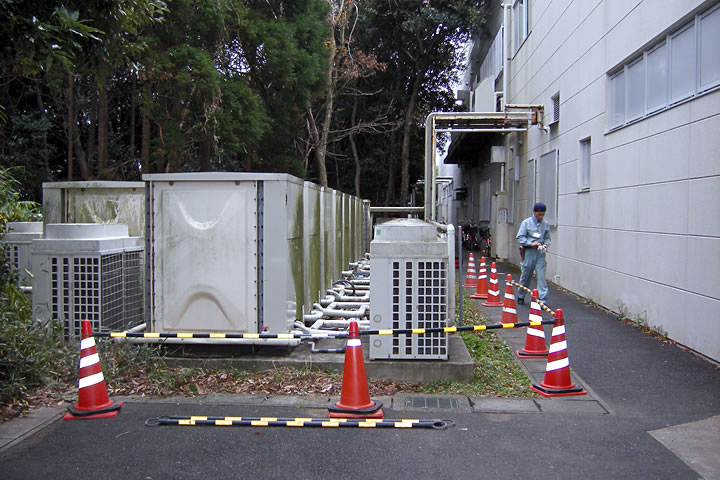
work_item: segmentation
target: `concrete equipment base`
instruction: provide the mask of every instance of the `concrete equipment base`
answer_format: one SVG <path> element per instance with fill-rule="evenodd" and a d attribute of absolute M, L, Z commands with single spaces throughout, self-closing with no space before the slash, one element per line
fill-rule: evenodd
<path fill-rule="evenodd" d="M 362 342 L 365 361 L 365 367 L 368 377 L 383 378 L 397 381 L 416 382 L 449 381 L 468 383 L 472 382 L 474 377 L 474 368 L 473 361 L 461 337 L 457 335 L 448 335 L 449 358 L 447 361 L 409 360 L 370 360 L 368 355 L 369 349 L 366 341 Z M 258 372 L 282 367 L 301 368 L 313 368 L 342 373 L 344 366 L 344 353 L 312 353 L 310 345 L 303 344 L 291 349 L 283 349 L 285 355 L 278 354 L 276 350 L 269 350 L 267 354 L 258 353 L 235 357 L 211 358 L 165 357 L 166 363 L 171 366 L 210 369 L 234 368 L 252 372 Z M 316 344 L 316 348 L 323 349 L 339 348 L 345 345 L 345 340 L 328 339 Z"/>

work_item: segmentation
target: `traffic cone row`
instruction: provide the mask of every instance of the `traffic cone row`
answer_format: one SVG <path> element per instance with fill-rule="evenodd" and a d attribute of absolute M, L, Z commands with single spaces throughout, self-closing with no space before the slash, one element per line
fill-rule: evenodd
<path fill-rule="evenodd" d="M 540 384 L 533 384 L 531 387 L 534 391 L 546 397 L 562 396 L 583 395 L 587 393 L 582 387 L 578 387 L 573 384 L 571 379 L 563 314 L 561 309 L 555 310 L 555 324 L 553 329 L 551 342 L 544 379 Z"/>
<path fill-rule="evenodd" d="M 497 274 L 496 263 L 492 261 L 491 268 L 491 273 L 487 293 L 487 300 L 483 304 L 483 306 L 490 307 L 500 307 L 504 305 L 499 300 L 500 295 Z"/>
<path fill-rule="evenodd" d="M 78 401 L 73 407 L 68 408 L 68 412 L 64 416 L 64 420 L 80 419 L 107 418 L 117 416 L 124 402 L 115 403 L 108 396 L 107 389 L 95 343 L 91 324 L 89 320 L 82 320 L 81 327 L 81 352 L 79 366 Z"/>
<path fill-rule="evenodd" d="M 512 277 L 509 273 L 506 275 L 505 292 L 503 300 L 503 308 L 501 320 L 503 324 L 517 323 L 517 312 L 513 286 L 511 285 Z"/>
<path fill-rule="evenodd" d="M 477 287 L 478 281 L 477 274 L 475 268 L 474 257 L 472 252 L 469 253 L 468 267 L 466 273 L 464 288 L 472 288 Z"/>
<path fill-rule="evenodd" d="M 328 408 L 330 418 L 366 418 L 383 419 L 382 403 L 370 399 L 361 343 L 357 321 L 353 319 L 350 323 L 348 340 L 346 346 L 345 353 L 343 377 L 340 400 L 335 405 Z"/>
<path fill-rule="evenodd" d="M 544 330 L 542 325 L 527 327 L 525 345 L 523 349 L 515 352 L 519 358 L 546 358 L 548 354 L 546 343 Z M 531 296 L 531 301 L 528 322 L 542 322 L 542 314 L 538 300 L 538 289 L 533 289 Z"/>
<path fill-rule="evenodd" d="M 481 257 L 478 275 L 476 291 L 471 297 L 473 299 L 488 299 L 488 290 L 487 275 L 485 261 L 485 257 Z"/>

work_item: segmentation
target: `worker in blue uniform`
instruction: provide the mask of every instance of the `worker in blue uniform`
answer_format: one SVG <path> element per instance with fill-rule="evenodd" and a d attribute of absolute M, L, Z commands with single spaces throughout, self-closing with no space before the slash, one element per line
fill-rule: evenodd
<path fill-rule="evenodd" d="M 516 237 L 521 247 L 521 277 L 519 283 L 528 289 L 534 271 L 536 274 L 539 300 L 546 304 L 548 293 L 547 282 L 545 278 L 546 270 L 546 252 L 551 241 L 549 223 L 544 220 L 546 205 L 542 203 L 536 203 L 533 208 L 533 215 L 524 220 L 521 224 Z M 525 290 L 519 288 L 517 302 L 524 305 Z"/>

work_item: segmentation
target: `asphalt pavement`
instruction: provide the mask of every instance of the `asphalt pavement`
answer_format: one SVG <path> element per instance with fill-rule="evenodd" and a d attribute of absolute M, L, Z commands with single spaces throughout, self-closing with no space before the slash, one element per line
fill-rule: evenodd
<path fill-rule="evenodd" d="M 114 398 L 126 402 L 117 418 L 59 422 L 64 408 L 49 409 L 1 425 L 0 476 L 3 480 L 45 478 L 164 479 L 227 478 L 279 479 L 470 478 L 557 478 L 720 479 L 720 371 L 716 364 L 650 336 L 574 296 L 551 287 L 548 307 L 563 309 L 572 379 L 589 391 L 587 396 L 556 398 L 509 399 L 427 395 L 397 395 L 383 399 L 385 419 L 449 419 L 455 424 L 445 429 L 224 426 L 146 426 L 146 420 L 171 415 L 254 417 L 327 417 L 327 404 L 338 399 L 319 397 L 277 397 L 218 395 L 172 399 Z M 521 365 L 535 378 L 543 375 L 544 360 L 522 360 Z M 518 305 L 518 318 L 526 321 L 529 305 Z M 502 288 L 505 272 L 514 273 L 511 266 L 499 265 Z M 493 319 L 500 310 L 483 307 Z M 507 343 L 519 340 L 508 335 Z"/>

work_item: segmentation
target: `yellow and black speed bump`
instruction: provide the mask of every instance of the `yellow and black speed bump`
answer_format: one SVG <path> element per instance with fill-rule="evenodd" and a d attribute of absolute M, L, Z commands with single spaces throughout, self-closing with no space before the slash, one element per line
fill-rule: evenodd
<path fill-rule="evenodd" d="M 419 428 L 444 430 L 454 425 L 454 421 L 433 419 L 429 420 L 419 419 L 358 419 L 336 418 L 301 418 L 253 417 L 223 417 L 201 416 L 162 416 L 155 418 L 149 418 L 144 425 L 153 427 L 166 425 L 183 426 L 241 426 L 264 427 L 299 427 L 334 428 L 402 428 L 406 429 Z"/>
<path fill-rule="evenodd" d="M 204 333 L 182 332 L 177 333 L 141 332 L 95 332 L 93 336 L 109 338 L 153 338 L 157 339 L 170 338 L 193 339 L 289 339 L 297 338 L 307 340 L 313 339 L 332 338 L 343 339 L 348 337 L 348 333 L 318 334 L 295 334 L 291 333 L 279 334 L 233 333 Z M 481 331 L 497 329 L 506 329 L 521 328 L 530 326 L 555 325 L 555 320 L 544 320 L 539 322 L 524 322 L 500 324 L 459 326 L 431 328 L 366 330 L 358 332 L 362 335 L 419 335 L 435 333 L 455 333 L 465 331 Z"/>

